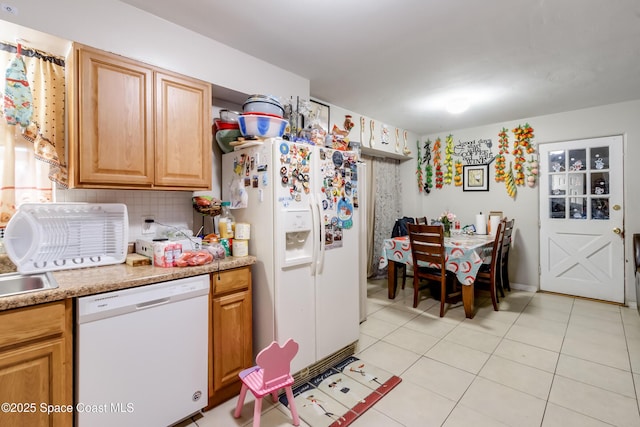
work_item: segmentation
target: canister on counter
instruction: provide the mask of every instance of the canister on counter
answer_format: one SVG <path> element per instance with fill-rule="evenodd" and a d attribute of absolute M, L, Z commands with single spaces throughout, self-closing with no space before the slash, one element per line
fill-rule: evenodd
<path fill-rule="evenodd" d="M 250 239 L 250 224 L 246 223 L 236 223 L 235 226 L 235 233 L 234 238 L 237 239 L 246 240 Z"/>
<path fill-rule="evenodd" d="M 248 256 L 248 240 L 243 240 L 235 238 L 233 242 L 233 256 L 236 257 L 241 257 Z"/>
<path fill-rule="evenodd" d="M 226 256 L 232 256 L 233 239 L 227 238 L 221 238 L 219 241 L 222 246 L 224 247 Z"/>

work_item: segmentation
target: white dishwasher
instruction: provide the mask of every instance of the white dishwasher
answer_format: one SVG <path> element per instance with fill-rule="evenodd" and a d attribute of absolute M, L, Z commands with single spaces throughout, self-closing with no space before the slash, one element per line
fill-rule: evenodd
<path fill-rule="evenodd" d="M 197 412 L 207 405 L 208 305 L 209 275 L 202 275 L 117 291 L 78 298 L 77 310 L 76 367 L 76 426 L 83 427 L 169 426 Z"/>

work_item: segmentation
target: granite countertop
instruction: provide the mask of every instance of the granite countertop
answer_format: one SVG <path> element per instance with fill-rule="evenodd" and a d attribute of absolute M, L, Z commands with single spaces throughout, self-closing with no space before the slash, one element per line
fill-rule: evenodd
<path fill-rule="evenodd" d="M 58 288 L 33 292 L 17 295 L 0 297 L 0 311 L 4 310 L 88 295 L 123 289 L 176 279 L 236 268 L 256 264 L 256 256 L 246 256 L 244 257 L 228 257 L 218 263 L 217 261 L 203 266 L 164 268 L 149 266 L 139 266 L 133 267 L 123 263 L 114 265 L 58 271 L 51 273 L 58 284 Z"/>

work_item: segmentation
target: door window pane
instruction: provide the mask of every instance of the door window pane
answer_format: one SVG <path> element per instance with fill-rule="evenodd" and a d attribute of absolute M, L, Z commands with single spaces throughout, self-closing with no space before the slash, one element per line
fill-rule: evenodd
<path fill-rule="evenodd" d="M 586 195 L 586 173 L 568 173 L 568 195 Z"/>
<path fill-rule="evenodd" d="M 587 219 L 586 211 L 587 213 L 587 199 L 583 197 L 574 197 L 569 199 L 570 203 L 570 213 L 569 217 L 572 219 Z"/>
<path fill-rule="evenodd" d="M 609 220 L 609 200 L 605 198 L 591 198 L 591 205 L 592 219 Z"/>
<path fill-rule="evenodd" d="M 549 176 L 550 190 L 550 195 L 565 195 L 567 186 L 566 183 L 566 174 L 553 174 Z"/>
<path fill-rule="evenodd" d="M 609 172 L 593 172 L 591 175 L 591 194 L 596 195 L 609 195 Z"/>
<path fill-rule="evenodd" d="M 549 215 L 550 218 L 566 218 L 565 202 L 565 198 L 550 198 Z"/>
<path fill-rule="evenodd" d="M 569 171 L 576 171 L 585 170 L 587 165 L 586 160 L 586 149 L 581 149 L 577 150 L 569 150 Z"/>
<path fill-rule="evenodd" d="M 549 154 L 549 172 L 562 172 L 566 171 L 565 156 L 565 151 L 550 151 Z"/>
<path fill-rule="evenodd" d="M 609 169 L 609 147 L 597 147 L 591 149 L 591 169 Z"/>

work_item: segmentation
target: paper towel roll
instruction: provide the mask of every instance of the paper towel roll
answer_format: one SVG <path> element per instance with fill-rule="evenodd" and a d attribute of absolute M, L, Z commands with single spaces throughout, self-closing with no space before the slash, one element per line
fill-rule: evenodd
<path fill-rule="evenodd" d="M 486 215 L 479 213 L 481 214 L 477 214 L 475 218 L 475 222 L 476 234 L 483 234 L 483 235 L 487 234 L 487 224 Z"/>
<path fill-rule="evenodd" d="M 497 229 L 500 222 L 501 218 L 500 216 L 490 216 L 489 219 L 489 231 L 491 235 L 495 235 Z"/>

